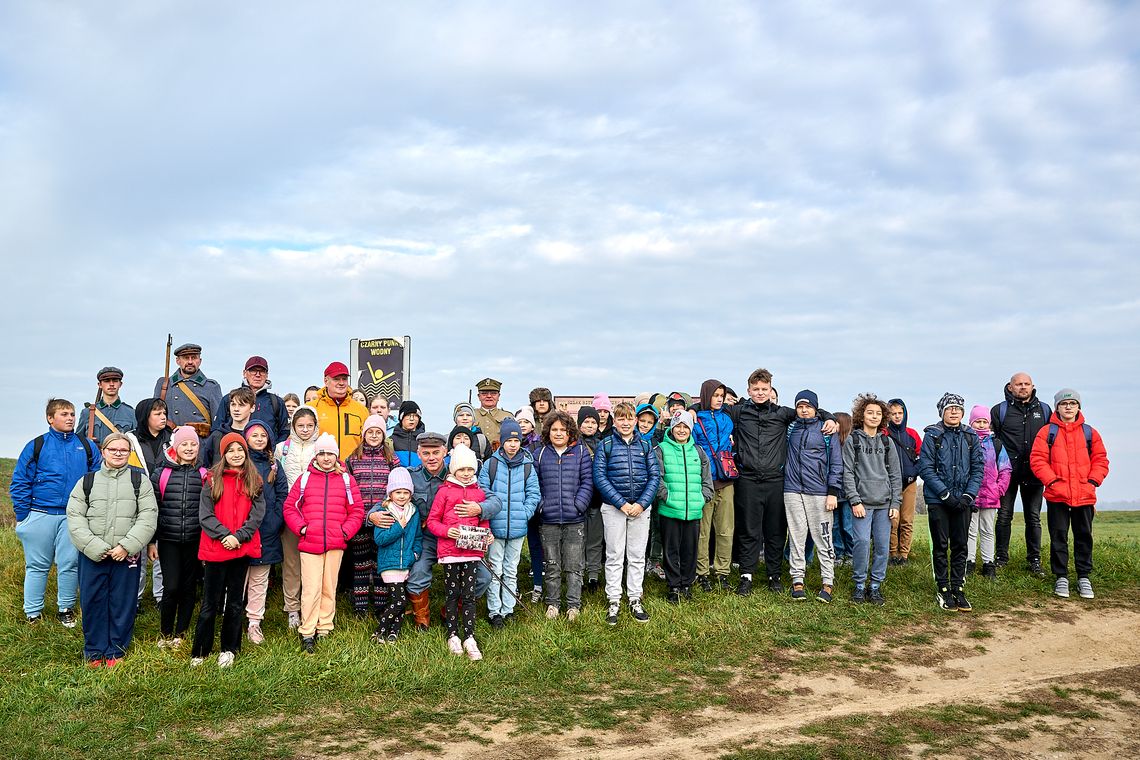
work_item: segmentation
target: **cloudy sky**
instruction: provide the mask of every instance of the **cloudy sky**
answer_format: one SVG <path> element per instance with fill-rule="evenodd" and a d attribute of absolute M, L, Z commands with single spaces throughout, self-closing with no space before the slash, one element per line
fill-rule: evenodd
<path fill-rule="evenodd" d="M 0 241 L 7 266 L 1 387 L 9 401 L 0 454 L 11 457 L 42 428 L 46 397 L 93 398 L 95 369 L 110 362 L 125 369 L 127 401 L 147 396 L 161 370 L 165 335 L 205 345 L 204 369 L 229 389 L 249 353 L 266 355 L 277 390 L 303 390 L 331 359 L 346 359 L 350 337 L 413 336 L 413 392 L 434 428 L 448 428 L 450 407 L 487 373 L 504 380 L 504 406 L 516 408 L 535 384 L 569 394 L 685 389 L 717 376 L 742 391 L 752 368 L 768 366 L 785 398 L 809 386 L 835 411 L 863 389 L 908 398 L 915 428 L 935 420 L 934 401 L 947 389 L 992 405 L 1013 371 L 1027 369 L 1047 397 L 1066 384 L 1081 390 L 1089 420 L 1104 431 L 1114 468 L 1101 498 L 1134 499 L 1140 484 L 1137 459 L 1140 200 L 1140 9 L 1117 3 L 650 3 L 337 3 L 16 2 L 0 4 Z"/>

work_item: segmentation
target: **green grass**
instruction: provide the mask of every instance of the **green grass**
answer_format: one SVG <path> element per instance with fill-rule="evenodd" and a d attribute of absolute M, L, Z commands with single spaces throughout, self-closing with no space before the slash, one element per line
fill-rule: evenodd
<path fill-rule="evenodd" d="M 626 615 L 614 630 L 604 626 L 601 597 L 591 597 L 578 624 L 544 621 L 538 613 L 501 632 L 492 632 L 481 618 L 477 633 L 487 659 L 478 665 L 447 656 L 438 624 L 428 634 L 406 633 L 395 647 L 370 644 L 370 627 L 340 608 L 335 635 L 312 656 L 304 656 L 284 625 L 279 587 L 271 591 L 264 646 L 246 645 L 230 671 L 219 671 L 212 662 L 191 671 L 186 653 L 175 655 L 156 650 L 157 614 L 150 606 L 138 620 L 134 647 L 120 669 L 89 671 L 82 664 L 82 634 L 51 623 L 28 628 L 21 613 L 22 551 L 12 529 L 0 527 L 0 665 L 7 676 L 0 697 L 0 757 L 91 757 L 113 751 L 119 757 L 192 756 L 278 758 L 372 749 L 436 751 L 451 742 L 478 738 L 470 726 L 510 720 L 520 734 L 551 734 L 577 727 L 596 730 L 633 726 L 647 714 L 680 717 L 709 705 L 750 713 L 778 695 L 772 687 L 779 670 L 873 664 L 865 645 L 879 636 L 919 646 L 928 643 L 936 619 L 928 562 L 888 570 L 887 607 L 852 606 L 841 593 L 850 588 L 850 569 L 840 570 L 835 604 L 798 604 L 760 592 L 750 599 L 698 592 L 693 602 L 674 609 L 663 602 L 664 587 L 654 579 L 647 586 L 648 625 L 638 626 Z M 1135 580 L 1140 572 L 1140 513 L 1115 513 L 1112 520 L 1097 518 L 1097 606 L 1135 602 Z M 971 582 L 978 631 L 988 610 L 1055 607 L 1048 584 L 1021 573 L 1006 573 L 994 584 Z M 924 522 L 916 532 L 916 558 L 927 553 Z M 1113 523 L 1113 537 L 1099 533 L 1103 523 Z M 48 618 L 53 614 L 54 589 L 49 587 Z M 745 687 L 732 685 L 740 672 L 747 676 Z M 818 571 L 808 576 L 809 587 L 818 587 Z M 433 607 L 442 602 L 437 576 Z"/>

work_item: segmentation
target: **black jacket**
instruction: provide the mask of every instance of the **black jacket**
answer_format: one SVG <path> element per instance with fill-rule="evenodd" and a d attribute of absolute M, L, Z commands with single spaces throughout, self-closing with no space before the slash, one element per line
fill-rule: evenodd
<path fill-rule="evenodd" d="M 179 465 L 172 461 L 164 454 L 152 472 L 151 479 L 159 510 L 158 525 L 155 540 L 182 542 L 197 542 L 202 531 L 199 516 L 200 497 L 203 488 L 201 473 L 197 464 L 189 465 Z M 170 471 L 164 493 L 160 489 L 162 474 L 166 470 Z"/>
<path fill-rule="evenodd" d="M 753 481 L 783 480 L 787 448 L 787 428 L 797 417 L 794 409 L 776 405 L 769 401 L 759 405 L 749 399 L 734 405 L 722 407 L 733 421 L 734 454 L 741 476 Z M 833 415 L 819 408 L 816 415 L 824 421 L 833 420 Z"/>
<path fill-rule="evenodd" d="M 1003 404 L 994 405 L 991 410 L 991 428 L 1006 450 L 1012 468 L 1011 484 L 1020 483 L 1039 484 L 1032 472 L 1029 465 L 1029 455 L 1036 437 L 1041 428 L 1047 426 L 1051 413 L 1050 406 L 1038 399 L 1035 390 L 1028 400 L 1024 402 L 1015 399 L 1008 387 L 1004 391 L 1006 411 L 1003 421 L 1000 412 Z"/>

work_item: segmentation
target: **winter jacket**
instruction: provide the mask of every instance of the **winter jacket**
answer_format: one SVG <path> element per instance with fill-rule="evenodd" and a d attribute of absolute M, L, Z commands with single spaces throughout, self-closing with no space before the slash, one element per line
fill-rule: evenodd
<path fill-rule="evenodd" d="M 616 434 L 606 439 L 599 445 L 595 455 L 593 469 L 594 486 L 601 492 L 604 503 L 620 508 L 627 503 L 636 503 L 645 508 L 651 507 L 660 485 L 660 462 L 646 443 L 635 434 L 628 444 L 620 435 Z"/>
<path fill-rule="evenodd" d="M 89 502 L 84 493 L 82 479 L 75 484 L 70 494 L 66 511 L 68 531 L 75 547 L 92 561 L 99 562 L 116 546 L 120 545 L 132 556 L 144 550 L 156 530 L 158 515 L 153 489 L 146 477 L 142 474 L 137 500 L 129 466 L 111 468 L 104 463 L 94 475 Z"/>
<path fill-rule="evenodd" d="M 713 498 L 714 490 L 708 458 L 702 449 L 695 444 L 691 438 L 681 445 L 667 434 L 655 451 L 661 474 L 661 479 L 656 501 L 659 516 L 688 521 L 701 519 L 705 504 Z"/>
<path fill-rule="evenodd" d="M 984 452 L 976 433 L 972 428 L 963 424 L 950 429 L 940 422 L 925 428 L 918 466 L 919 475 L 923 478 L 925 499 L 928 504 L 953 504 L 961 495 L 967 495 L 976 501 L 981 486 L 984 473 Z"/>
<path fill-rule="evenodd" d="M 283 507 L 289 491 L 285 475 L 275 461 L 268 456 L 267 451 L 255 451 L 251 449 L 249 455 L 255 467 L 263 480 L 263 494 L 265 501 L 265 513 L 259 528 L 261 543 L 261 556 L 250 561 L 252 565 L 269 565 L 283 562 L 283 550 L 280 534 L 284 528 Z M 275 467 L 276 471 L 273 484 L 269 482 L 270 471 Z M 272 451 L 273 433 L 269 432 L 270 441 L 268 451 Z"/>
<path fill-rule="evenodd" d="M 902 498 L 901 468 L 895 446 L 883 435 L 868 436 L 861 428 L 852 431 L 842 449 L 844 491 L 852 506 L 862 505 L 866 509 L 899 509 Z"/>
<path fill-rule="evenodd" d="M 197 463 L 182 466 L 174 461 L 172 452 L 167 451 L 152 472 L 150 479 L 158 506 L 158 526 L 154 539 L 175 542 L 196 542 L 201 534 L 200 509 L 204 475 Z M 164 490 L 161 485 L 164 472 L 168 472 Z"/>
<path fill-rule="evenodd" d="M 796 419 L 788 429 L 784 484 L 784 493 L 839 496 L 842 487 L 843 469 L 843 452 L 837 435 L 825 436 L 822 431 L 822 422 L 817 416 L 810 419 Z"/>
<path fill-rule="evenodd" d="M 900 425 L 896 425 L 888 420 L 887 435 L 895 445 L 900 461 L 904 488 L 917 480 L 917 465 L 921 444 L 921 440 L 917 432 L 907 426 L 908 420 L 908 410 L 902 399 L 896 398 L 888 401 L 888 406 L 897 405 L 903 409 L 903 421 Z"/>
<path fill-rule="evenodd" d="M 215 504 L 211 490 L 212 475 L 208 477 L 201 494 L 199 516 L 202 531 L 198 556 L 203 561 L 222 562 L 241 557 L 257 558 L 261 553 L 261 538 L 258 530 L 265 513 L 265 498 L 263 489 L 252 500 L 241 484 L 238 471 L 227 469 L 222 473 L 224 487 L 221 497 Z M 237 550 L 227 550 L 221 543 L 222 539 L 232 534 L 241 542 Z"/>
<path fill-rule="evenodd" d="M 223 456 L 219 450 L 222 438 L 227 434 L 232 432 L 244 435 L 244 428 L 240 430 L 233 429 L 232 421 L 224 423 L 221 427 L 213 430 L 205 440 L 201 443 L 199 451 L 199 464 L 208 469 Z M 252 421 L 252 417 L 246 424 Z"/>
<path fill-rule="evenodd" d="M 319 433 L 328 433 L 336 438 L 341 461 L 351 456 L 362 440 L 363 424 L 369 415 L 369 410 L 361 403 L 348 395 L 338 401 L 329 396 L 326 388 L 321 388 L 316 399 L 311 404 L 317 414 Z"/>
<path fill-rule="evenodd" d="M 320 433 L 315 429 L 308 440 L 301 439 L 295 431 L 291 433 L 289 438 L 277 445 L 275 452 L 279 465 L 283 470 L 286 480 L 287 487 L 291 488 L 295 481 L 307 470 L 315 455 L 315 442 Z"/>
<path fill-rule="evenodd" d="M 157 436 L 151 436 L 149 426 L 149 420 L 150 414 L 157 399 L 143 399 L 135 409 L 136 425 L 132 434 L 134 438 L 133 444 L 137 444 L 137 450 L 142 452 L 142 463 L 148 473 L 153 473 L 165 457 L 165 453 L 170 444 L 172 430 L 168 427 L 162 428 Z"/>
<path fill-rule="evenodd" d="M 50 427 L 43 437 L 43 445 L 37 461 L 33 461 L 35 439 L 24 446 L 15 465 L 9 488 L 17 522 L 24 520 L 31 510 L 57 515 L 65 514 L 73 488 L 78 480 L 89 471 L 88 460 L 92 462 L 90 471 L 97 471 L 103 462 L 98 446 L 74 433 L 61 433 Z"/>
<path fill-rule="evenodd" d="M 396 427 L 391 436 L 392 447 L 400 465 L 409 469 L 420 466 L 421 462 L 418 452 L 418 443 L 417 438 L 420 433 L 425 432 L 426 429 L 421 421 L 414 430 L 409 431 L 400 426 Z"/>
<path fill-rule="evenodd" d="M 733 438 L 740 476 L 755 481 L 783 480 L 787 443 L 786 436 L 788 427 L 797 417 L 794 409 L 776 405 L 769 401 L 759 405 L 749 399 L 743 402 L 723 408 L 734 424 Z M 824 421 L 832 420 L 833 416 L 821 409 L 817 409 L 817 416 Z"/>
<path fill-rule="evenodd" d="M 702 448 L 712 465 L 714 479 L 720 486 L 730 482 L 720 463 L 720 452 L 731 452 L 734 425 L 729 415 L 722 410 L 708 411 L 702 409 L 696 412 L 696 425 L 692 432 L 695 443 Z"/>
<path fill-rule="evenodd" d="M 397 521 L 387 528 L 373 527 L 374 542 L 377 546 L 377 573 L 392 570 L 408 570 L 422 552 L 421 518 L 418 510 L 414 510 L 405 527 Z M 377 507 L 382 510 L 388 510 L 387 506 L 383 502 Z"/>
<path fill-rule="evenodd" d="M 310 554 L 323 554 L 330 550 L 346 549 L 348 540 L 360 530 L 364 517 L 363 502 L 357 482 L 348 472 L 322 471 L 313 461 L 307 471 L 308 477 L 302 476 L 291 487 L 284 505 L 284 518 L 288 527 L 298 538 L 298 550 Z"/>
<path fill-rule="evenodd" d="M 486 495 L 476 482 L 464 487 L 449 477 L 437 490 L 426 522 L 427 528 L 437 537 L 437 556 L 440 561 L 458 558 L 480 558 L 484 556 L 482 551 L 458 548 L 454 539 L 447 537 L 449 528 L 463 525 L 489 527 L 489 521 L 482 516 L 460 517 L 455 510 L 456 505 L 463 501 L 479 503 L 484 502 Z"/>
<path fill-rule="evenodd" d="M 207 377 L 200 371 L 188 378 L 183 377 L 180 371 L 175 371 L 170 377 L 169 385 L 165 398 L 168 411 L 168 419 L 176 426 L 192 423 L 204 423 L 211 426 L 221 404 L 222 392 L 218 382 Z M 205 408 L 208 414 L 204 417 L 187 395 L 187 388 L 193 393 Z M 159 398 L 164 380 L 160 377 L 156 382 L 153 397 Z"/>
<path fill-rule="evenodd" d="M 363 443 L 355 455 L 346 462 L 346 468 L 356 480 L 360 489 L 364 508 L 369 510 L 386 498 L 386 488 L 391 470 L 394 465 L 387 448 L 383 443 L 376 448 Z"/>
<path fill-rule="evenodd" d="M 267 380 L 265 385 L 255 393 L 255 405 L 251 415 L 252 419 L 258 419 L 266 423 L 273 435 L 274 440 L 281 441 L 288 437 L 290 433 L 290 422 L 288 412 L 281 397 L 271 391 L 272 382 Z M 217 430 L 232 422 L 229 408 L 230 394 L 226 393 L 223 397 L 212 421 L 212 429 Z M 242 387 L 249 387 L 248 383 L 243 381 Z"/>
<path fill-rule="evenodd" d="M 496 538 L 508 540 L 527 535 L 529 520 L 538 508 L 540 501 L 540 491 L 539 476 L 535 467 L 533 457 L 529 452 L 521 448 L 514 458 L 508 458 L 500 447 L 478 473 L 478 484 L 485 493 L 495 493 L 504 507 L 493 520 L 489 521 L 492 532 Z M 495 476 L 494 482 L 490 481 L 492 470 Z"/>
<path fill-rule="evenodd" d="M 1091 450 L 1084 431 L 1085 418 L 1081 412 L 1072 423 L 1063 422 L 1055 412 L 1049 422 L 1058 427 L 1052 447 L 1048 443 L 1049 424 L 1039 431 L 1033 445 L 1030 460 L 1034 476 L 1046 485 L 1044 495 L 1047 501 L 1075 507 L 1096 505 L 1096 488 L 1103 483 L 1109 472 L 1109 462 L 1104 444 L 1099 432 L 1091 428 Z"/>
<path fill-rule="evenodd" d="M 137 423 L 135 410 L 131 405 L 124 403 L 120 397 L 112 404 L 107 404 L 101 400 L 98 403 L 98 410 L 115 426 L 116 430 L 110 430 L 96 414 L 93 428 L 94 441 L 98 447 L 105 437 L 112 432 L 126 433 L 135 430 Z M 87 436 L 91 411 L 89 407 L 85 406 L 79 414 L 75 430 L 79 435 Z"/>
<path fill-rule="evenodd" d="M 975 506 L 979 509 L 996 509 L 1000 507 L 1001 496 L 1005 494 L 1010 484 L 1011 468 L 1009 460 L 1005 450 L 990 431 L 980 431 L 978 435 L 983 448 L 984 464 L 984 473 L 981 487 L 978 493 Z"/>
<path fill-rule="evenodd" d="M 561 525 L 585 522 L 587 510 L 595 492 L 593 476 L 594 460 L 585 446 L 576 442 L 560 455 L 552 445 L 546 444 L 534 455 L 541 496 L 539 511 L 542 522 Z"/>
<path fill-rule="evenodd" d="M 1015 484 L 1027 483 L 1034 484 L 1038 481 L 1033 472 L 1030 463 L 1030 453 L 1040 429 L 1048 426 L 1052 412 L 1048 404 L 1038 399 L 1035 389 L 1027 402 L 1018 401 L 1007 386 L 1004 390 L 1006 412 L 1003 420 L 1001 413 L 1002 403 L 996 404 L 991 409 L 991 429 L 995 435 L 999 437 L 1009 458 L 1012 469 L 1011 482 Z"/>

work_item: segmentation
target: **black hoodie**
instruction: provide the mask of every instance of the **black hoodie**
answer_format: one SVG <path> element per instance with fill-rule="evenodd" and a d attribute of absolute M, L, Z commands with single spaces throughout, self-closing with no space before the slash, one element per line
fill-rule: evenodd
<path fill-rule="evenodd" d="M 154 472 L 156 466 L 163 458 L 165 449 L 169 447 L 172 431 L 168 427 L 164 427 L 157 436 L 151 436 L 148 421 L 154 406 L 158 399 L 148 398 L 142 400 L 135 409 L 136 427 L 134 434 L 138 441 L 144 457 L 147 473 Z"/>

